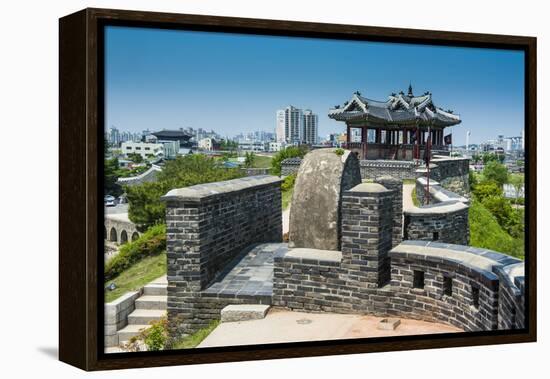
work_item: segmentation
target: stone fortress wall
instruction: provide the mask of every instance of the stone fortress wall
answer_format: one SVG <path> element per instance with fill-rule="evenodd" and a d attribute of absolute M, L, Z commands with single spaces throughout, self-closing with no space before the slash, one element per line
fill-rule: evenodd
<path fill-rule="evenodd" d="M 417 199 L 421 206 L 410 209 L 404 212 L 404 230 L 403 228 L 404 239 L 438 241 L 455 244 L 469 245 L 469 199 L 448 190 L 442 187 L 439 182 L 431 179 L 429 183 L 429 197 L 427 196 L 428 180 L 424 177 L 419 177 L 416 181 L 415 186 Z"/>
<path fill-rule="evenodd" d="M 206 326 L 214 317 L 209 316 L 213 313 L 219 317 L 219 310 L 225 305 L 215 296 L 210 296 L 202 292 L 214 281 L 251 245 L 262 242 L 277 242 L 282 240 L 282 227 L 280 178 L 272 176 L 256 176 L 194 186 L 170 191 L 162 198 L 166 202 L 167 248 L 168 310 L 169 328 L 180 333 L 187 333 Z M 246 296 L 228 304 L 246 302 Z"/>
<path fill-rule="evenodd" d="M 440 211 L 429 215 L 431 222 L 422 222 L 423 229 L 415 229 L 416 222 L 426 215 L 405 215 L 404 233 L 399 233 L 399 224 L 403 211 L 396 199 L 402 197 L 402 188 L 394 178 L 376 177 L 373 184 L 366 182 L 350 185 L 343 179 L 336 191 L 327 191 L 333 195 L 310 193 L 326 191 L 325 187 L 296 183 L 308 187 L 309 195 L 293 197 L 292 207 L 302 207 L 309 197 L 321 196 L 326 202 L 332 201 L 338 208 L 336 212 L 307 219 L 291 218 L 290 223 L 299 221 L 318 232 L 326 229 L 328 224 L 339 229 L 339 247 L 335 249 L 333 240 L 302 241 L 297 245 L 292 235 L 288 245 L 281 243 L 280 179 L 269 176 L 259 176 L 197 186 L 170 192 L 167 196 L 168 312 L 170 330 L 173 335 L 192 333 L 220 316 L 221 309 L 228 304 L 270 304 L 292 310 L 368 314 L 409 318 L 448 324 L 470 331 L 522 328 L 525 324 L 524 311 L 524 263 L 516 258 L 488 250 L 469 247 L 463 234 L 451 234 L 452 230 L 467 230 L 467 200 L 447 199 L 450 193 L 431 189 L 435 204 L 428 206 Z M 333 148 L 310 152 L 305 159 L 325 159 L 325 165 L 309 165 L 299 176 L 319 177 L 321 169 L 332 172 L 335 178 L 352 178 L 360 175 L 356 157 L 352 154 L 337 156 Z M 239 286 L 239 274 L 229 283 L 221 279 L 228 271 L 238 266 L 241 259 L 250 259 L 251 266 L 263 264 L 270 273 L 261 288 L 240 287 L 232 291 L 232 286 Z M 261 242 L 279 242 L 250 256 Z M 268 259 L 260 260 L 260 254 L 268 255 Z"/>
<path fill-rule="evenodd" d="M 441 155 L 433 155 L 430 178 L 439 182 L 442 187 L 459 194 L 464 195 L 469 192 L 469 158 L 450 157 Z M 405 180 L 405 179 L 414 180 L 424 173 L 417 170 L 421 167 L 421 162 L 417 161 L 381 160 L 360 160 L 360 172 L 363 179 L 369 179 L 385 176 L 390 176 L 396 179 Z M 297 174 L 302 158 L 288 158 L 282 161 L 281 176 L 286 176 L 296 172 Z"/>

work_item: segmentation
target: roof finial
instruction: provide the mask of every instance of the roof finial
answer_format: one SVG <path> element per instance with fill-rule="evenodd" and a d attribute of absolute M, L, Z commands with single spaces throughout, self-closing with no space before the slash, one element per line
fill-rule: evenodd
<path fill-rule="evenodd" d="M 413 97 L 413 92 L 411 83 L 409 83 L 408 91 L 408 95 L 409 97 Z"/>

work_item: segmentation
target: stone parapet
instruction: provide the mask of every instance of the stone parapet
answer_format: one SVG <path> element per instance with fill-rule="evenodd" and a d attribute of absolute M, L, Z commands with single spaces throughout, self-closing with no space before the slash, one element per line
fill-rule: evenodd
<path fill-rule="evenodd" d="M 282 241 L 282 224 L 280 178 L 271 176 L 255 176 L 193 186 L 170 191 L 162 198 L 167 204 L 166 214 L 167 236 L 168 319 L 172 335 L 180 335 L 192 332 L 208 323 L 210 316 L 206 317 L 204 309 L 211 309 L 217 312 L 226 305 L 235 303 L 240 304 L 243 300 L 232 302 L 219 302 L 219 295 L 212 298 L 202 298 L 201 292 L 221 274 L 234 259 L 248 247 L 256 243 Z"/>
<path fill-rule="evenodd" d="M 380 184 L 390 190 L 394 191 L 392 199 L 392 210 L 393 214 L 392 227 L 392 247 L 396 246 L 402 241 L 403 229 L 403 181 L 390 176 L 385 176 L 381 176 L 374 179 L 375 182 Z"/>
<path fill-rule="evenodd" d="M 379 287 L 389 281 L 390 267 L 388 253 L 392 246 L 393 213 L 395 190 L 389 190 L 377 183 L 362 183 L 345 192 L 342 198 L 342 247 L 343 261 L 353 275 L 362 277 L 369 286 L 374 288 Z"/>

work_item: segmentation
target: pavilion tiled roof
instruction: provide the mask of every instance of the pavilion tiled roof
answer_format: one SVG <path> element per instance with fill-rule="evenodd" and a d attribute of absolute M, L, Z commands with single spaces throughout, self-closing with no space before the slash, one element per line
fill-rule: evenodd
<path fill-rule="evenodd" d="M 337 106 L 329 110 L 328 117 L 339 121 L 371 121 L 375 123 L 388 124 L 410 124 L 429 125 L 443 127 L 455 125 L 461 122 L 460 117 L 450 111 L 446 111 L 434 105 L 431 93 L 426 93 L 421 96 L 414 96 L 410 86 L 407 96 L 402 91 L 398 94 L 391 94 L 386 101 L 371 100 L 365 97 L 361 96 L 359 92 L 354 93 L 351 99 L 342 106 Z"/>

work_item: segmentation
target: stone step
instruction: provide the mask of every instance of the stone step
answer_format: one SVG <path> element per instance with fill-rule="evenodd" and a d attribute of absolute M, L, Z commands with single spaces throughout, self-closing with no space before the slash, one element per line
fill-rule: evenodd
<path fill-rule="evenodd" d="M 139 334 L 141 331 L 150 327 L 150 325 L 127 325 L 122 329 L 117 332 L 118 336 L 119 344 L 121 344 L 127 341 L 131 338 Z"/>
<path fill-rule="evenodd" d="M 144 295 L 161 296 L 167 296 L 167 284 L 155 283 L 151 283 L 145 286 L 144 287 Z"/>
<path fill-rule="evenodd" d="M 166 310 L 148 309 L 137 309 L 128 315 L 128 324 L 133 325 L 149 325 L 150 322 L 158 320 L 165 316 L 166 316 Z"/>
<path fill-rule="evenodd" d="M 222 309 L 221 314 L 221 322 L 232 322 L 253 320 L 262 319 L 264 318 L 267 312 L 270 307 L 269 305 L 251 304 L 242 304 L 240 305 L 229 305 Z"/>
<path fill-rule="evenodd" d="M 135 309 L 164 310 L 167 308 L 167 296 L 161 296 L 145 295 L 138 298 L 135 302 Z"/>

